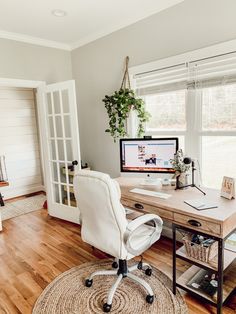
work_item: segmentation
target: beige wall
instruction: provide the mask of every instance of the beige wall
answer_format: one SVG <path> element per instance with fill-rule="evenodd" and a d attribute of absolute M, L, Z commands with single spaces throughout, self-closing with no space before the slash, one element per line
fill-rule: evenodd
<path fill-rule="evenodd" d="M 82 159 L 90 163 L 94 169 L 103 171 L 115 176 L 119 174 L 119 153 L 118 144 L 114 144 L 109 135 L 104 133 L 108 121 L 102 100 L 103 96 L 110 93 L 119 88 L 122 75 L 123 60 L 127 54 L 131 59 L 131 66 L 137 65 L 200 48 L 236 38 L 236 25 L 235 20 L 236 0 L 188 0 L 182 3 L 155 15 L 87 45 L 72 51 L 72 64 L 73 76 L 76 80 L 79 111 L 79 117 Z"/>
<path fill-rule="evenodd" d="M 12 78 L 32 80 L 40 80 L 45 81 L 48 83 L 67 80 L 72 78 L 71 65 L 71 56 L 70 52 L 57 49 L 44 47 L 5 39 L 0 39 L 0 78 Z"/>

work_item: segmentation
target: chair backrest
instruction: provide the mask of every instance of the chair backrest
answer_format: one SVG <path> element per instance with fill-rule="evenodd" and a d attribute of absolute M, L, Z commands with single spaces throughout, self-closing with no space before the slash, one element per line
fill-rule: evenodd
<path fill-rule="evenodd" d="M 120 192 L 118 184 L 106 174 L 94 171 L 80 170 L 74 175 L 74 191 L 80 212 L 81 222 L 81 234 L 83 241 L 84 241 L 105 252 L 115 257 L 122 258 L 126 256 L 127 252 L 123 242 L 123 237 L 128 223 L 126 219 L 125 209 L 120 202 Z"/>

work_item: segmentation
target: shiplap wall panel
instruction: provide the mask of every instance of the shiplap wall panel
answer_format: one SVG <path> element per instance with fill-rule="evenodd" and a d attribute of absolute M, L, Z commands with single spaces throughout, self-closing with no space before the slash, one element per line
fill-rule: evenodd
<path fill-rule="evenodd" d="M 12 117 L 10 118 L 6 118 L 1 120 L 0 126 L 3 127 L 15 127 L 25 125 L 23 126 L 28 126 L 35 125 L 34 121 L 32 121 L 31 117 Z"/>
<path fill-rule="evenodd" d="M 36 118 L 36 109 L 34 101 L 34 95 L 33 90 L 28 89 L 8 88 L 0 88 L 0 155 L 5 155 L 7 170 L 9 181 L 9 187 L 2 189 L 5 198 L 9 198 L 17 196 L 42 190 L 42 181 L 41 166 L 38 134 Z"/>

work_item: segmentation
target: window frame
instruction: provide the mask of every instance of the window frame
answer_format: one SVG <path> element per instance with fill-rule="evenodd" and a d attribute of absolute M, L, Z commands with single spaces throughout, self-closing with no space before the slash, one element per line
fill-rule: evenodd
<path fill-rule="evenodd" d="M 187 88 L 186 97 L 186 130 L 184 131 L 178 130 L 180 131 L 151 131 L 145 132 L 145 135 L 151 135 L 155 137 L 162 136 L 185 136 L 185 144 L 184 151 L 190 156 L 197 159 L 202 170 L 202 140 L 204 136 L 236 136 L 236 130 L 202 130 L 202 89 L 195 88 Z M 188 63 L 201 58 L 209 58 L 217 56 L 215 55 L 225 54 L 236 51 L 236 39 L 228 42 L 223 43 L 175 56 L 141 65 L 129 68 L 131 83 L 131 87 L 136 91 L 135 75 L 163 68 L 177 65 L 181 63 Z M 131 114 L 127 123 L 127 129 L 128 133 L 131 137 L 135 137 L 135 128 L 137 124 L 137 120 L 134 114 Z"/>

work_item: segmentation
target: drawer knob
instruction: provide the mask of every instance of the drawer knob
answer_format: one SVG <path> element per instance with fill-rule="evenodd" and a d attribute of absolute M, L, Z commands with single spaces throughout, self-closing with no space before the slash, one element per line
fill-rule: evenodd
<path fill-rule="evenodd" d="M 197 227 L 201 227 L 201 223 L 195 220 L 188 220 L 188 223 L 193 226 Z"/>
<path fill-rule="evenodd" d="M 144 207 L 142 204 L 136 203 L 134 204 L 135 208 L 139 209 L 143 209 Z"/>

